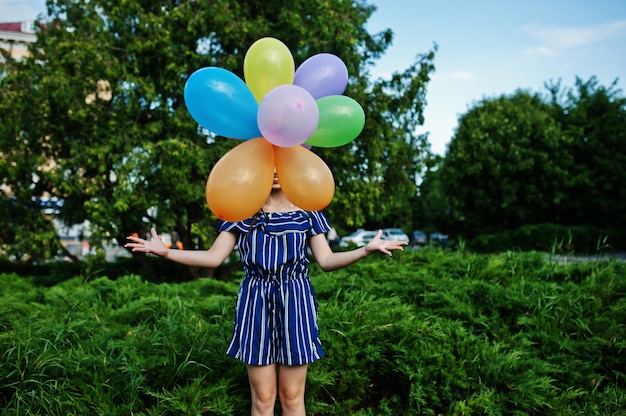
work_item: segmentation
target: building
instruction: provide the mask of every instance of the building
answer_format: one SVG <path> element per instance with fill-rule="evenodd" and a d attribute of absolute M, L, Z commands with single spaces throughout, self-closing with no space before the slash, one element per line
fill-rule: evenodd
<path fill-rule="evenodd" d="M 28 45 L 36 41 L 35 25 L 35 21 L 25 21 L 21 22 L 12 22 L 0 23 L 0 48 L 4 50 L 9 51 L 11 56 L 16 59 L 20 59 L 28 55 Z"/>

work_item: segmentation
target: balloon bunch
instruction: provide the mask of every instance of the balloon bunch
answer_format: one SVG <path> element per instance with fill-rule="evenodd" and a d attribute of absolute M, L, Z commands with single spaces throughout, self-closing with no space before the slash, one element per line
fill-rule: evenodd
<path fill-rule="evenodd" d="M 192 73 L 184 86 L 184 99 L 189 113 L 201 126 L 218 135 L 243 141 L 221 157 L 210 173 L 206 185 L 206 197 L 209 207 L 219 218 L 230 221 L 238 221 L 249 217 L 260 209 L 270 194 L 275 170 L 283 190 L 292 203 L 306 210 L 318 210 L 328 206 L 334 194 L 334 181 L 331 171 L 322 159 L 309 150 L 312 146 L 337 148 L 355 139 L 364 127 L 365 119 L 363 109 L 355 100 L 343 95 L 348 82 L 348 71 L 342 60 L 336 56 L 328 53 L 317 54 L 307 59 L 296 69 L 291 52 L 280 40 L 269 37 L 257 40 L 249 49 L 244 59 L 244 81 L 232 72 L 218 67 L 204 67 Z"/>

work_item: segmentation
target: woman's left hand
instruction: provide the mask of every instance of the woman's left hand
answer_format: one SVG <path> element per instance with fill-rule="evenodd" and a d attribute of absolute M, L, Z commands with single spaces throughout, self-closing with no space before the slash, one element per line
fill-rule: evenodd
<path fill-rule="evenodd" d="M 366 244 L 365 248 L 366 254 L 370 254 L 376 251 L 379 251 L 383 253 L 391 256 L 392 255 L 391 251 L 396 250 L 403 250 L 403 247 L 407 245 L 407 243 L 403 241 L 382 240 L 382 230 L 379 229 L 375 237 Z"/>

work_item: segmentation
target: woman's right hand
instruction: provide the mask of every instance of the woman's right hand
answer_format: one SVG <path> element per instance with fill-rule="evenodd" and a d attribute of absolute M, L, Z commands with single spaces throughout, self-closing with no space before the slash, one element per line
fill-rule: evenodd
<path fill-rule="evenodd" d="M 127 248 L 131 248 L 133 252 L 137 252 L 152 253 L 156 255 L 164 257 L 167 256 L 169 250 L 168 249 L 160 238 L 159 238 L 155 228 L 151 228 L 150 232 L 151 232 L 152 239 L 148 240 L 133 236 L 128 236 L 127 238 L 130 242 L 124 245 Z"/>

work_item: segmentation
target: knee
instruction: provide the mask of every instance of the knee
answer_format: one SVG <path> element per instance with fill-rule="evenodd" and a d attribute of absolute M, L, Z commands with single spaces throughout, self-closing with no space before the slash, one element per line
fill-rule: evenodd
<path fill-rule="evenodd" d="M 257 391 L 257 394 L 253 394 L 252 401 L 253 414 L 264 415 L 273 415 L 276 402 L 276 392 L 272 393 L 268 392 L 265 394 L 259 394 Z"/>
<path fill-rule="evenodd" d="M 280 403 L 283 410 L 289 409 L 289 412 L 295 410 L 304 408 L 304 389 L 300 388 L 293 388 L 293 386 L 280 386 L 279 391 Z"/>

